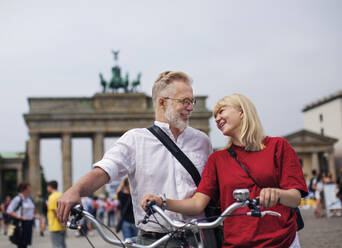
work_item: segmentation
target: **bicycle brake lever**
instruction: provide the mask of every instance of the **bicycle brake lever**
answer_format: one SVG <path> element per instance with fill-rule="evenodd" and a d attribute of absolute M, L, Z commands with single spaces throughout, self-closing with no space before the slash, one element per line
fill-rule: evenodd
<path fill-rule="evenodd" d="M 83 206 L 79 204 L 71 208 L 70 213 L 71 216 L 73 216 L 70 221 L 67 221 L 67 226 L 69 229 L 73 229 L 75 230 L 79 229 L 79 227 L 77 223 L 83 216 L 82 214 L 83 208 Z"/>
<path fill-rule="evenodd" d="M 73 220 L 72 218 L 69 222 L 68 220 L 66 226 L 70 229 L 77 230 L 81 229 L 80 228 L 76 221 L 77 220 L 73 218 Z"/>
<path fill-rule="evenodd" d="M 263 216 L 267 214 L 270 215 L 281 217 L 281 214 L 277 212 L 273 211 L 263 211 L 261 212 L 262 216 Z"/>
<path fill-rule="evenodd" d="M 156 204 L 156 202 L 155 201 L 151 201 L 147 200 L 146 207 L 147 208 L 146 213 L 144 217 L 144 219 L 138 221 L 138 224 L 147 224 L 148 220 L 151 215 L 155 213 L 155 212 L 152 207 L 152 206 Z"/>
<path fill-rule="evenodd" d="M 277 213 L 279 212 L 269 211 L 256 211 L 252 210 L 252 211 L 246 213 L 247 216 L 258 217 L 262 217 L 266 215 L 271 215 L 281 217 L 281 214 Z"/>

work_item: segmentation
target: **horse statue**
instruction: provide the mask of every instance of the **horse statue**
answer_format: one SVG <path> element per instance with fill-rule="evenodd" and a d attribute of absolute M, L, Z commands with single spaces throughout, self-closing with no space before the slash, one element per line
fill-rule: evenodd
<path fill-rule="evenodd" d="M 101 92 L 105 93 L 106 92 L 107 82 L 104 80 L 103 75 L 102 73 L 99 73 L 100 81 L 102 88 L 103 86 L 103 91 Z"/>
<path fill-rule="evenodd" d="M 131 90 L 132 92 L 136 92 L 136 88 L 140 85 L 141 73 L 139 72 L 136 79 L 132 81 L 132 88 Z"/>
<path fill-rule="evenodd" d="M 128 93 L 129 92 L 128 88 L 129 84 L 129 73 L 127 72 L 125 76 L 125 79 L 123 81 L 122 86 L 124 90 L 125 93 Z"/>

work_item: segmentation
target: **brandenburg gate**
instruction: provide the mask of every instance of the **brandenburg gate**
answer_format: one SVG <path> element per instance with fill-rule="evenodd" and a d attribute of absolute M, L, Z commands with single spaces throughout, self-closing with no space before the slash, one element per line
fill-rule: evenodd
<path fill-rule="evenodd" d="M 151 97 L 141 93 L 97 93 L 93 97 L 53 98 L 29 98 L 29 113 L 23 115 L 29 130 L 29 140 L 27 145 L 28 159 L 28 176 L 32 189 L 34 195 L 41 190 L 40 147 L 40 140 L 46 138 L 61 138 L 62 162 L 61 168 L 62 172 L 63 192 L 72 185 L 72 138 L 83 137 L 88 137 L 92 139 L 92 144 L 93 162 L 100 160 L 104 152 L 104 137 L 117 137 L 132 128 L 140 128 L 149 127 L 154 122 L 154 112 Z M 190 121 L 190 125 L 209 134 L 209 120 L 211 114 L 206 107 L 206 96 L 196 96 L 197 102 Z"/>

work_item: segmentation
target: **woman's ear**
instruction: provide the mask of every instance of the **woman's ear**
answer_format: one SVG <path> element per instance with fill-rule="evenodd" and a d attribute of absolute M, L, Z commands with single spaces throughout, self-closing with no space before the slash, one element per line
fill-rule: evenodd
<path fill-rule="evenodd" d="M 242 120 L 244 116 L 244 113 L 242 109 L 240 109 L 240 119 Z"/>

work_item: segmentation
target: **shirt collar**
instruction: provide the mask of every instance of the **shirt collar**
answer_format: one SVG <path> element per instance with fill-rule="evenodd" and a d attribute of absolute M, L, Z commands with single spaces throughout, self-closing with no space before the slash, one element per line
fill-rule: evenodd
<path fill-rule="evenodd" d="M 169 123 L 157 121 L 154 121 L 154 123 L 155 125 L 160 127 L 161 128 L 170 130 L 170 128 Z"/>
<path fill-rule="evenodd" d="M 173 137 L 173 135 L 170 129 L 170 127 L 169 123 L 157 121 L 154 121 L 154 123 L 155 125 L 160 127 L 162 129 L 169 134 L 169 136 Z M 182 133 L 179 135 L 178 139 L 182 136 L 187 135 L 185 134 L 187 129 L 188 129 L 188 126 L 186 126 Z"/>

